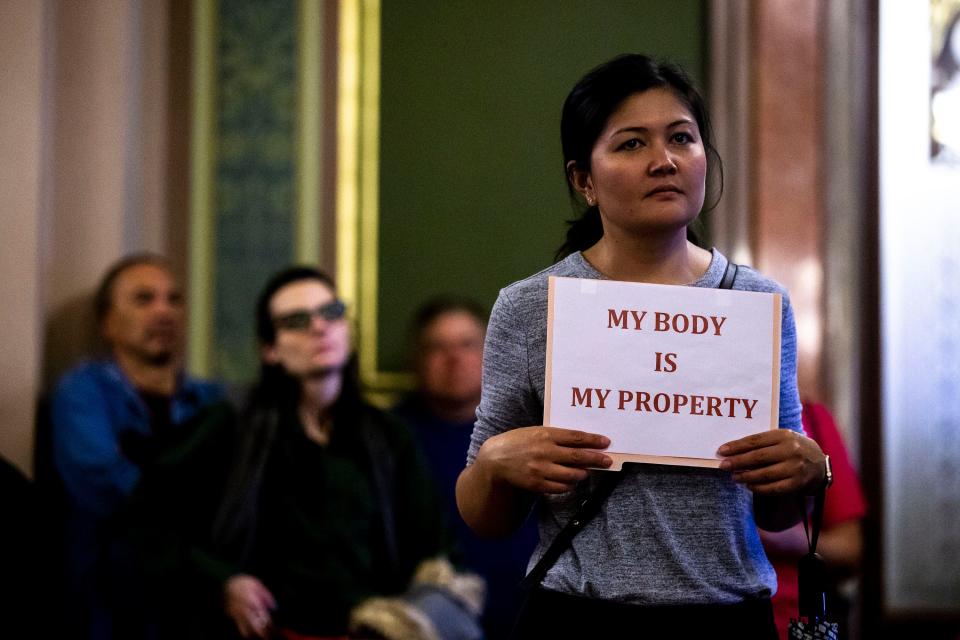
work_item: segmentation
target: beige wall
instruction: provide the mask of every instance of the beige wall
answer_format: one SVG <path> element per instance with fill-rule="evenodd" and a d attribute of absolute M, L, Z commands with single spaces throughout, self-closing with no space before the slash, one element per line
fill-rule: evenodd
<path fill-rule="evenodd" d="M 37 390 L 41 356 L 39 323 L 40 315 L 39 257 L 41 209 L 44 202 L 42 187 L 44 155 L 43 117 L 44 67 L 45 62 L 44 29 L 45 4 L 39 2 L 22 1 L 0 3 L 0 114 L 0 243 L 0 328 L 0 362 L 4 363 L 0 383 L 0 454 L 27 472 L 31 465 L 33 409 Z"/>
<path fill-rule="evenodd" d="M 0 236 L 2 240 L 0 291 L 0 352 L 5 368 L 0 380 L 0 453 L 28 472 L 32 468 L 34 407 L 38 394 L 66 368 L 91 351 L 95 343 L 89 297 L 106 266 L 125 254 L 142 249 L 170 253 L 169 205 L 184 185 L 172 189 L 168 117 L 168 62 L 171 4 L 165 0 L 90 0 L 82 3 L 65 0 L 9 0 L 0 4 L 0 134 Z"/>

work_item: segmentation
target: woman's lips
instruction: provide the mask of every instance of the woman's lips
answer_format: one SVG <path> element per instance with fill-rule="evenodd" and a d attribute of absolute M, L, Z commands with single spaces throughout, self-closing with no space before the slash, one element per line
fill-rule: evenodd
<path fill-rule="evenodd" d="M 664 185 L 655 188 L 648 192 L 646 197 L 650 197 L 660 195 L 664 195 L 675 194 L 680 195 L 684 192 L 677 187 L 672 185 Z"/>

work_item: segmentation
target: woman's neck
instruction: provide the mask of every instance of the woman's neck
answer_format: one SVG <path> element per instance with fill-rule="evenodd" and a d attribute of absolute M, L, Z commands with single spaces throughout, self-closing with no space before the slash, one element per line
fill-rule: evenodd
<path fill-rule="evenodd" d="M 615 280 L 665 284 L 687 284 L 700 278 L 708 269 L 712 256 L 710 252 L 687 241 L 685 229 L 682 234 L 676 233 L 666 236 L 651 235 L 640 237 L 606 233 L 596 244 L 583 252 L 584 258 L 606 277 Z"/>
<path fill-rule="evenodd" d="M 329 441 L 332 425 L 331 408 L 339 397 L 342 387 L 342 377 L 338 375 L 326 375 L 321 377 L 306 379 L 301 386 L 301 396 L 298 411 L 300 419 L 307 437 L 319 444 L 326 445 Z"/>

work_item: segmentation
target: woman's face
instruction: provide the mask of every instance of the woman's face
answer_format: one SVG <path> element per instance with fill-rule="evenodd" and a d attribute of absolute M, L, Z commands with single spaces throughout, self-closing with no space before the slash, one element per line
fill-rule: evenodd
<path fill-rule="evenodd" d="M 696 218 L 704 202 L 707 165 L 706 154 L 695 118 L 670 88 L 657 88 L 632 95 L 623 101 L 610 117 L 592 149 L 590 171 L 585 173 L 574 172 L 574 184 L 588 200 L 598 205 L 606 234 L 632 234 L 683 229 Z"/>
<path fill-rule="evenodd" d="M 335 292 L 319 280 L 300 280 L 286 285 L 279 289 L 270 300 L 270 310 L 276 329 L 276 335 L 274 343 L 263 348 L 262 357 L 268 364 L 279 364 L 293 377 L 303 380 L 341 371 L 348 361 L 350 349 L 350 334 L 347 320 L 342 313 L 342 307 L 326 306 L 337 302 Z M 340 317 L 329 319 L 323 315 L 334 316 L 339 308 Z"/>

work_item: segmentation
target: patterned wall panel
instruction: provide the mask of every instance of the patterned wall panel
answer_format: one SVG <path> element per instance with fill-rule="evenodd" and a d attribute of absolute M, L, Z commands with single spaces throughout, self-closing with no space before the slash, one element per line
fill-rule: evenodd
<path fill-rule="evenodd" d="M 269 275 L 294 260 L 296 215 L 295 162 L 296 110 L 296 48 L 297 8 L 294 0 L 222 0 L 219 4 L 216 62 L 217 123 L 213 244 L 215 259 L 213 267 L 213 330 L 212 374 L 234 382 L 248 380 L 256 373 L 258 358 L 254 347 L 253 312 L 255 297 Z"/>

